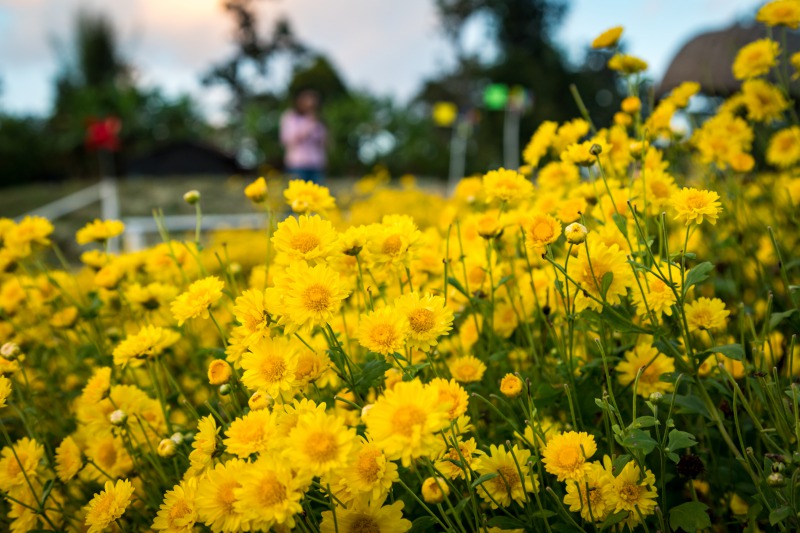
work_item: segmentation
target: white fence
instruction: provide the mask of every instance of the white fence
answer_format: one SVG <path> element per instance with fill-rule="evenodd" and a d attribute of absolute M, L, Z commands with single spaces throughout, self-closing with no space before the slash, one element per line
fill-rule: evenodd
<path fill-rule="evenodd" d="M 125 251 L 141 250 L 148 245 L 147 235 L 157 233 L 159 229 L 153 217 L 140 216 L 132 217 L 121 217 L 117 180 L 113 178 L 104 178 L 99 182 L 33 210 L 21 216 L 35 215 L 41 216 L 53 221 L 97 202 L 101 204 L 101 218 L 106 220 L 113 219 L 121 220 L 125 223 L 126 229 L 122 237 Z M 264 226 L 264 215 L 257 213 L 244 213 L 242 214 L 204 214 L 201 223 L 202 230 L 227 229 L 254 229 Z M 163 217 L 165 228 L 170 232 L 190 231 L 196 228 L 196 215 L 171 215 Z M 108 242 L 110 252 L 119 252 L 118 238 Z"/>

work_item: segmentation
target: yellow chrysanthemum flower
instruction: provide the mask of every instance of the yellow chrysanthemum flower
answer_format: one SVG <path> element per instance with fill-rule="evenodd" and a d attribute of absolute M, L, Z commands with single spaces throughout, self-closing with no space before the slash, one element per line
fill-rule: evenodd
<path fill-rule="evenodd" d="M 635 74 L 643 71 L 648 68 L 647 62 L 634 56 L 626 54 L 617 54 L 608 60 L 608 66 L 611 70 L 618 71 L 626 75 Z"/>
<path fill-rule="evenodd" d="M 186 320 L 198 317 L 205 318 L 209 318 L 209 309 L 214 304 L 222 297 L 222 291 L 224 284 L 220 279 L 214 276 L 211 276 L 192 283 L 187 291 L 179 295 L 171 304 L 171 310 L 174 316 L 177 320 L 180 327 Z"/>
<path fill-rule="evenodd" d="M 0 409 L 6 406 L 8 397 L 11 395 L 12 389 L 11 381 L 7 377 L 0 375 Z"/>
<path fill-rule="evenodd" d="M 675 193 L 671 200 L 672 207 L 676 210 L 677 214 L 674 220 L 680 220 L 684 222 L 687 227 L 690 223 L 702 224 L 705 219 L 712 225 L 716 224 L 717 219 L 721 210 L 721 205 L 719 201 L 719 196 L 715 191 L 700 190 L 693 188 L 683 188 Z"/>
<path fill-rule="evenodd" d="M 323 263 L 310 268 L 306 262 L 297 262 L 280 274 L 276 274 L 276 283 L 275 290 L 281 299 L 279 324 L 284 325 L 286 334 L 290 334 L 302 329 L 307 330 L 317 325 L 323 326 L 330 321 L 339 310 L 344 299 L 349 295 L 350 291 L 338 273 Z"/>
<path fill-rule="evenodd" d="M 589 521 L 602 522 L 609 515 L 612 508 L 606 497 L 607 491 L 602 490 L 613 483 L 612 465 L 610 457 L 604 456 L 604 463 L 594 462 L 586 465 L 586 477 L 581 481 L 574 480 L 566 482 L 566 493 L 563 500 L 564 504 L 569 506 L 569 510 L 573 512 L 580 512 L 582 519 Z"/>
<path fill-rule="evenodd" d="M 56 449 L 55 460 L 55 469 L 58 476 L 62 482 L 66 483 L 76 476 L 83 466 L 82 452 L 71 436 L 64 439 Z"/>
<path fill-rule="evenodd" d="M 331 223 L 317 215 L 302 215 L 297 218 L 290 216 L 278 225 L 272 239 L 276 251 L 280 254 L 289 262 L 301 260 L 311 265 L 327 260 L 337 250 L 338 236 Z"/>
<path fill-rule="evenodd" d="M 440 441 L 436 434 L 448 425 L 448 406 L 438 403 L 439 394 L 436 389 L 422 384 L 419 380 L 415 380 L 399 383 L 379 397 L 373 406 L 363 417 L 366 424 L 369 437 L 387 456 L 390 460 L 401 460 L 404 466 L 410 465 L 412 460 L 432 453 L 440 446 Z"/>
<path fill-rule="evenodd" d="M 474 471 L 480 467 L 481 463 L 481 456 L 477 449 L 477 444 L 474 438 L 465 441 L 460 439 L 457 442 L 457 448 L 451 445 L 447 449 L 439 460 L 435 464 L 437 470 L 451 479 L 470 477 L 471 475 L 470 470 Z"/>
<path fill-rule="evenodd" d="M 197 488 L 195 500 L 195 505 L 199 521 L 206 525 L 215 533 L 242 531 L 250 530 L 249 523 L 244 516 L 245 509 L 238 505 L 242 478 L 248 470 L 249 464 L 242 459 L 231 459 L 224 463 L 219 463 L 209 471 Z"/>
<path fill-rule="evenodd" d="M 328 188 L 309 181 L 297 180 L 291 180 L 288 184 L 287 189 L 283 192 L 287 203 L 295 213 L 301 214 L 310 213 L 326 213 L 336 208 L 335 199 L 331 196 Z"/>
<path fill-rule="evenodd" d="M 234 508 L 247 522 L 250 529 L 256 531 L 267 531 L 276 526 L 291 529 L 295 524 L 294 516 L 303 512 L 300 501 L 310 480 L 299 475 L 287 464 L 274 456 L 262 456 L 254 462 L 246 465 L 239 478 L 241 486 L 234 489 L 235 497 Z"/>
<path fill-rule="evenodd" d="M 385 307 L 362 315 L 357 334 L 360 345 L 373 352 L 387 355 L 402 352 L 405 345 L 406 336 L 409 330 L 409 322 L 405 315 L 390 307 Z"/>
<path fill-rule="evenodd" d="M 604 497 L 614 512 L 629 511 L 629 520 L 632 525 L 640 522 L 640 516 L 646 517 L 654 513 L 656 504 L 657 492 L 655 485 L 656 480 L 654 475 L 649 469 L 645 469 L 644 476 L 634 461 L 630 461 L 614 479 L 612 483 L 603 486 Z"/>
<path fill-rule="evenodd" d="M 555 138 L 558 127 L 558 123 L 551 121 L 544 121 L 537 129 L 526 146 L 523 152 L 523 161 L 532 167 L 537 167 L 540 161 L 545 157 Z"/>
<path fill-rule="evenodd" d="M 549 214 L 538 213 L 523 221 L 522 225 L 525 232 L 525 243 L 528 249 L 539 255 L 543 253 L 546 246 L 553 243 L 559 238 L 561 231 L 561 223 Z"/>
<path fill-rule="evenodd" d="M 298 346 L 286 337 L 265 337 L 251 346 L 249 351 L 244 354 L 241 359 L 241 365 L 244 370 L 241 382 L 252 391 L 262 390 L 274 397 L 280 396 L 282 392 L 289 392 L 298 386 L 296 374 L 298 362 Z"/>
<path fill-rule="evenodd" d="M 506 396 L 510 398 L 515 398 L 523 391 L 523 381 L 517 376 L 508 372 L 502 379 L 500 385 L 500 391 Z"/>
<path fill-rule="evenodd" d="M 198 517 L 195 505 L 195 498 L 197 487 L 197 478 L 189 478 L 165 492 L 163 501 L 152 525 L 152 529 L 169 533 L 187 533 L 193 531 Z"/>
<path fill-rule="evenodd" d="M 486 370 L 486 366 L 482 361 L 471 355 L 467 355 L 452 359 L 448 364 L 448 368 L 453 378 L 458 381 L 464 383 L 479 382 L 482 378 Z"/>
<path fill-rule="evenodd" d="M 244 192 L 245 196 L 250 199 L 253 203 L 258 204 L 262 203 L 266 200 L 268 192 L 268 187 L 264 177 L 259 177 L 245 187 Z"/>
<path fill-rule="evenodd" d="M 761 39 L 746 45 L 739 50 L 732 66 L 733 73 L 736 78 L 741 80 L 759 77 L 768 73 L 777 63 L 777 58 L 780 53 L 780 47 L 778 43 L 770 39 Z"/>
<path fill-rule="evenodd" d="M 113 523 L 122 516 L 130 503 L 134 490 L 131 482 L 127 480 L 119 480 L 115 483 L 108 481 L 105 483 L 104 490 L 97 494 L 93 498 L 86 507 L 86 515 L 85 524 L 89 527 L 87 533 L 99 533 L 106 530 Z"/>
<path fill-rule="evenodd" d="M 415 254 L 422 244 L 421 239 L 422 235 L 411 217 L 404 215 L 388 215 L 382 218 L 381 224 L 371 226 L 368 230 L 367 252 L 369 260 L 377 265 L 405 266 L 409 265 Z"/>
<path fill-rule="evenodd" d="M 618 42 L 623 32 L 624 28 L 621 26 L 615 26 L 603 32 L 594 39 L 591 44 L 592 48 L 597 49 L 614 47 Z"/>
<path fill-rule="evenodd" d="M 189 456 L 191 467 L 196 474 L 202 474 L 212 463 L 213 457 L 216 452 L 219 429 L 213 416 L 209 415 L 200 420 L 192 444 L 193 449 Z"/>
<path fill-rule="evenodd" d="M 29 479 L 35 476 L 36 469 L 44 456 L 44 447 L 35 440 L 23 437 L 11 446 L 4 447 L 0 453 L 0 491 L 9 492 L 24 486 L 27 482 L 25 477 Z"/>
<path fill-rule="evenodd" d="M 585 478 L 586 472 L 585 466 L 586 462 L 597 450 L 597 446 L 594 437 L 584 432 L 578 432 L 570 431 L 549 437 L 542 453 L 542 462 L 545 466 L 545 470 L 549 473 L 557 476 L 558 481 L 572 480 L 581 481 Z"/>
<path fill-rule="evenodd" d="M 486 173 L 483 177 L 483 188 L 487 203 L 496 200 L 503 202 L 514 202 L 530 198 L 533 193 L 533 185 L 527 178 L 517 171 L 502 168 Z"/>
<path fill-rule="evenodd" d="M 307 473 L 312 476 L 322 476 L 334 469 L 343 467 L 346 463 L 355 443 L 356 435 L 355 430 L 348 428 L 341 417 L 317 411 L 300 416 L 297 424 L 289 434 L 284 454 L 296 470 Z"/>
<path fill-rule="evenodd" d="M 686 320 L 691 331 L 704 330 L 724 329 L 727 324 L 727 318 L 730 314 L 730 311 L 726 310 L 724 302 L 717 298 L 712 298 L 701 297 L 694 301 L 686 304 L 685 309 Z"/>
<path fill-rule="evenodd" d="M 758 122 L 770 122 L 781 118 L 784 111 L 789 108 L 790 102 L 779 88 L 768 82 L 761 79 L 748 79 L 742 85 L 742 100 L 747 110 L 748 119 Z"/>
<path fill-rule="evenodd" d="M 255 453 L 266 451 L 272 449 L 276 446 L 275 438 L 277 429 L 277 415 L 273 412 L 266 409 L 251 411 L 245 415 L 234 420 L 230 425 L 225 433 L 226 437 L 223 442 L 227 452 L 244 459 Z"/>
<path fill-rule="evenodd" d="M 672 383 L 659 380 L 662 374 L 674 372 L 675 368 L 674 359 L 663 354 L 660 354 L 657 348 L 643 344 L 639 344 L 632 350 L 625 353 L 624 359 L 617 364 L 616 373 L 620 384 L 626 386 L 634 383 L 640 370 L 644 368 L 639 377 L 637 391 L 637 395 L 647 398 L 653 393 L 657 392 L 664 393 L 672 390 Z"/>
<path fill-rule="evenodd" d="M 491 444 L 489 454 L 484 454 L 479 467 L 474 470 L 480 475 L 492 473 L 498 473 L 496 477 L 482 483 L 477 487 L 479 495 L 494 509 L 511 506 L 512 500 L 524 505 L 526 494 L 538 491 L 539 481 L 528 465 L 531 452 L 514 445 L 509 452 L 504 445 L 498 446 Z"/>
<path fill-rule="evenodd" d="M 800 3 L 796 0 L 774 0 L 766 4 L 760 8 L 756 16 L 756 20 L 768 26 L 785 26 L 794 30 L 798 29 L 800 25 Z"/>
<path fill-rule="evenodd" d="M 588 239 L 588 252 L 586 247 L 582 247 L 576 260 L 570 262 L 568 268 L 570 276 L 579 286 L 576 291 L 574 304 L 576 312 L 588 308 L 598 310 L 603 306 L 598 300 L 603 300 L 602 291 L 606 274 L 611 273 L 611 281 L 606 288 L 605 295 L 605 300 L 613 304 L 622 300 L 627 294 L 627 290 L 634 285 L 635 281 L 626 255 L 617 244 L 608 245 L 598 240 Z"/>
<path fill-rule="evenodd" d="M 339 532 L 346 533 L 368 532 L 375 533 L 404 533 L 411 529 L 412 523 L 408 520 L 403 518 L 402 511 L 404 503 L 398 500 L 391 504 L 383 506 L 381 501 L 370 500 L 369 503 L 358 501 L 350 508 L 336 507 L 334 519 L 334 511 L 322 511 L 322 521 L 320 525 L 320 533 L 334 533 Z"/>
<path fill-rule="evenodd" d="M 792 126 L 776 132 L 771 138 L 766 153 L 766 161 L 779 168 L 789 168 L 797 164 L 800 160 L 800 127 L 796 126 Z"/>
<path fill-rule="evenodd" d="M 448 407 L 448 416 L 450 420 L 455 420 L 467 411 L 469 398 L 466 390 L 453 379 L 448 380 L 441 378 L 435 378 L 427 385 L 437 390 L 439 399 L 439 403 Z"/>
<path fill-rule="evenodd" d="M 125 226 L 120 220 L 105 220 L 95 219 L 76 232 L 76 240 L 79 245 L 83 245 L 94 242 L 104 242 L 123 233 Z"/>
<path fill-rule="evenodd" d="M 180 334 L 171 330 L 154 326 L 144 326 L 137 334 L 129 336 L 114 348 L 113 355 L 114 364 L 123 367 L 129 365 L 134 367 L 143 365 L 145 359 L 152 359 L 162 355 L 164 351 L 176 343 L 180 338 Z"/>
<path fill-rule="evenodd" d="M 416 291 L 399 296 L 394 302 L 394 306 L 397 312 L 407 317 L 409 326 L 406 339 L 408 346 L 412 348 L 427 351 L 437 345 L 439 337 L 447 334 L 452 328 L 453 312 L 445 306 L 445 301 L 443 297 L 430 294 L 421 297 Z"/>
<path fill-rule="evenodd" d="M 388 492 L 395 481 L 399 478 L 397 465 L 387 459 L 384 453 L 373 442 L 360 438 L 360 443 L 356 447 L 349 463 L 342 471 L 344 481 L 349 492 L 355 496 L 362 494 L 368 495 L 373 501 L 380 501 Z"/>

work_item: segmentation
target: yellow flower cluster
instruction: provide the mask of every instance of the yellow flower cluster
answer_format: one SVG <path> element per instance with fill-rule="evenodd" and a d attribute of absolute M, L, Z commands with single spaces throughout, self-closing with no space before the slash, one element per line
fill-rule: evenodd
<path fill-rule="evenodd" d="M 80 266 L 45 267 L 54 227 L 44 218 L 0 219 L 0 489 L 9 530 L 222 532 L 253 531 L 359 532 L 545 530 L 686 530 L 710 528 L 712 523 L 796 530 L 795 488 L 798 423 L 798 271 L 800 183 L 800 132 L 786 88 L 765 78 L 781 59 L 777 44 L 767 39 L 745 46 L 733 68 L 743 87 L 703 120 L 690 112 L 700 84 L 686 81 L 651 107 L 641 89 L 642 60 L 616 52 L 623 28 L 611 28 L 592 43 L 629 86 L 609 127 L 597 127 L 587 118 L 539 124 L 523 152 L 523 169 L 497 169 L 460 180 L 449 198 L 421 188 L 406 176 L 398 189 L 381 169 L 335 197 L 327 187 L 307 182 L 256 179 L 243 192 L 265 215 L 265 230 L 192 235 L 133 252 L 112 254 L 105 244 L 125 230 L 120 221 L 93 221 L 79 231 Z M 800 19 L 791 0 L 775 0 L 760 10 L 758 20 L 772 26 L 796 27 Z M 690 116 L 690 134 L 674 130 L 675 118 Z M 185 198 L 199 208 L 202 198 L 191 190 Z"/>

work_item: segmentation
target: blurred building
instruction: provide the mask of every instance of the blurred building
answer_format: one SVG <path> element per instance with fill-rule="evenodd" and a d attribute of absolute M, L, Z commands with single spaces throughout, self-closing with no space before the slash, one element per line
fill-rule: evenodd
<path fill-rule="evenodd" d="M 225 152 L 210 144 L 196 141 L 183 140 L 168 142 L 129 160 L 126 166 L 126 174 L 133 177 L 138 176 L 169 176 L 192 175 L 223 175 L 227 176 L 232 174 L 247 173 L 250 169 L 241 165 L 233 155 Z"/>
<path fill-rule="evenodd" d="M 731 67 L 739 50 L 745 45 L 768 36 L 766 26 L 759 24 L 745 26 L 738 23 L 726 29 L 703 33 L 693 38 L 684 45 L 674 57 L 656 90 L 656 96 L 660 98 L 685 81 L 695 81 L 701 84 L 701 93 L 712 96 L 728 96 L 740 90 L 741 82 L 733 76 Z M 800 50 L 800 34 L 788 31 L 785 46 L 781 43 L 782 52 L 781 57 L 783 61 L 794 53 Z M 795 95 L 800 95 L 800 88 L 795 83 L 790 90 Z M 771 81 L 777 82 L 776 70 L 772 71 Z M 781 42 L 780 32 L 772 36 L 776 41 Z"/>

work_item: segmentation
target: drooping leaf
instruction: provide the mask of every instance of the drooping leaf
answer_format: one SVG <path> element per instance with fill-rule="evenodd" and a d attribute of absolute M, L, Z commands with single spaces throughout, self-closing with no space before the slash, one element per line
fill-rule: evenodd
<path fill-rule="evenodd" d="M 687 502 L 670 509 L 669 516 L 670 525 L 674 530 L 679 528 L 688 533 L 693 533 L 711 526 L 711 521 L 707 512 L 708 506 L 700 502 Z"/>
<path fill-rule="evenodd" d="M 687 294 L 689 289 L 694 285 L 702 282 L 706 280 L 714 269 L 714 265 L 709 262 L 703 262 L 690 269 L 686 274 L 683 290 L 683 295 Z"/>

